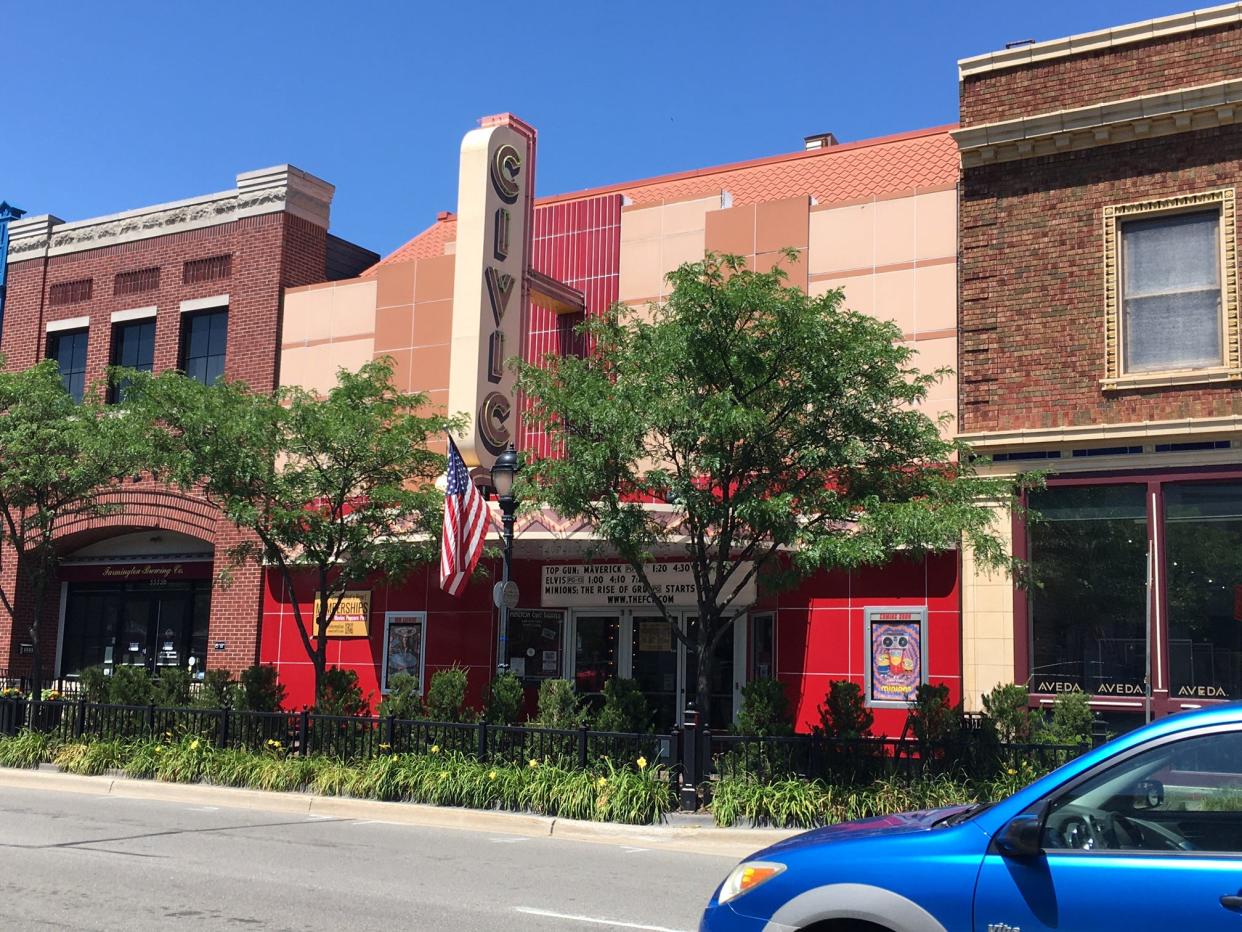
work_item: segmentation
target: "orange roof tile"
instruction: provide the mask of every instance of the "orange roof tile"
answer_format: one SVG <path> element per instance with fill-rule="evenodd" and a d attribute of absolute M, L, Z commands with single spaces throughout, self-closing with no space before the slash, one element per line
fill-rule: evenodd
<path fill-rule="evenodd" d="M 624 193 L 634 205 L 687 200 L 728 190 L 735 205 L 770 201 L 805 194 L 813 196 L 820 205 L 878 197 L 919 189 L 954 185 L 958 177 L 958 152 L 949 131 L 956 128 L 955 124 L 889 136 L 611 185 L 536 199 L 538 205 L 561 203 L 609 193 Z M 455 239 L 455 217 L 441 214 L 441 219 L 362 274 L 369 274 L 382 265 L 443 254 L 445 244 Z"/>

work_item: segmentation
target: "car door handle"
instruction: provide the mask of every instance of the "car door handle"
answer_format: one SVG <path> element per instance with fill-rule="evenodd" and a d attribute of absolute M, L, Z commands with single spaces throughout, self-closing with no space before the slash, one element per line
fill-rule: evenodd
<path fill-rule="evenodd" d="M 1242 895 L 1236 894 L 1232 895 L 1221 895 L 1220 902 L 1222 906 L 1228 909 L 1242 911 Z"/>

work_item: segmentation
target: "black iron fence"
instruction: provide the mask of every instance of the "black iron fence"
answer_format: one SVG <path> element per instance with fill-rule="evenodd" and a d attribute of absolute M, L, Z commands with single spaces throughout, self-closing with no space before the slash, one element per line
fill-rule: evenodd
<path fill-rule="evenodd" d="M 1088 750 L 1090 745 L 1002 744 L 984 729 L 964 728 L 953 742 L 925 747 L 915 740 L 881 738 L 833 739 L 817 734 L 757 737 L 700 729 L 692 721 L 668 734 L 640 734 L 599 731 L 584 727 L 572 729 L 366 717 L 320 715 L 310 711 L 265 713 L 222 708 L 183 708 L 95 703 L 83 698 L 36 702 L 22 696 L 0 697 L 0 735 L 14 735 L 28 727 L 59 740 L 177 740 L 194 735 L 222 749 L 333 757 L 345 761 L 360 761 L 387 754 L 455 752 L 483 761 L 522 765 L 531 759 L 584 769 L 634 765 L 641 757 L 650 766 L 660 766 L 678 789 L 683 809 L 698 809 L 714 780 L 746 775 L 765 782 L 786 778 L 819 779 L 842 784 L 862 784 L 879 778 L 939 775 L 983 776 L 1012 770 L 1033 773 L 1051 770 Z"/>

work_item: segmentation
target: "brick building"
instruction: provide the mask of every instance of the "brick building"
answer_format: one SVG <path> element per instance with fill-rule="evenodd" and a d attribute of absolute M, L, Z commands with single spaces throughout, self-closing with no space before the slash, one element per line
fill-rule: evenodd
<path fill-rule="evenodd" d="M 1031 497 L 1043 521 L 1013 523 L 1014 553 L 1029 558 L 1039 584 L 1028 592 L 975 572 L 966 556 L 963 585 L 965 691 L 970 702 L 1000 682 L 1026 683 L 1039 704 L 1061 691 L 1082 690 L 1120 726 L 1242 694 L 1242 340 L 1239 330 L 1235 191 L 1242 178 L 1242 4 L 1229 5 L 1022 47 L 960 61 L 961 127 L 953 133 L 961 152 L 959 392 L 961 431 L 1001 471 L 1047 468 L 1048 489 Z"/>
<path fill-rule="evenodd" d="M 176 367 L 207 381 L 222 374 L 266 391 L 277 386 L 283 289 L 354 273 L 378 257 L 327 233 L 333 186 L 288 165 L 238 175 L 235 190 L 74 222 L 43 214 L 12 222 L 7 258 L 8 286 L 0 347 L 9 366 L 26 367 L 48 357 L 58 359 L 67 390 L 78 395 L 104 378 L 108 365 L 120 364 L 155 372 Z M 68 676 L 92 664 L 240 668 L 256 662 L 261 581 L 257 569 L 238 569 L 228 591 L 213 591 L 214 552 L 236 543 L 238 532 L 202 499 L 145 481 L 133 481 L 116 496 L 120 509 L 63 530 L 63 569 L 46 607 L 45 670 Z M 22 627 L 0 619 L 0 669 L 22 674 L 30 664 L 22 649 Z M 5 585 L 13 584 L 14 560 L 4 559 Z M 18 592 L 18 611 L 29 607 Z"/>

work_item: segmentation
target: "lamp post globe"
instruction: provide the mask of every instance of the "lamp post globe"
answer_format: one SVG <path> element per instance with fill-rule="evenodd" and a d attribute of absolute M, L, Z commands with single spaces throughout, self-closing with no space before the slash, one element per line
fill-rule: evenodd
<path fill-rule="evenodd" d="M 517 453 L 512 443 L 496 459 L 491 470 L 492 485 L 503 508 L 506 502 L 514 502 L 512 491 L 516 475 L 520 469 L 520 465 Z"/>

